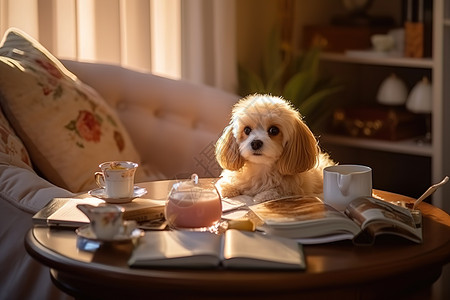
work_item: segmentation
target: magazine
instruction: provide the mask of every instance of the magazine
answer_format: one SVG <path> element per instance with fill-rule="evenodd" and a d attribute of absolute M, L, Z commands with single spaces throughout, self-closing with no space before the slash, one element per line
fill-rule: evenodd
<path fill-rule="evenodd" d="M 306 268 L 303 247 L 294 240 L 285 238 L 267 235 L 257 232 L 242 231 L 230 229 L 220 235 L 208 232 L 184 230 L 146 232 L 145 236 L 140 239 L 128 262 L 131 267 L 163 267 L 208 268 L 215 267 L 253 269 L 293 269 L 302 270 Z"/>
<path fill-rule="evenodd" d="M 87 216 L 77 208 L 77 204 L 90 204 L 96 206 L 105 202 L 101 199 L 88 197 L 89 198 L 54 198 L 41 210 L 33 216 L 33 223 L 43 225 L 65 227 L 79 227 L 90 222 Z M 120 204 L 125 210 L 123 216 L 124 220 L 134 220 L 141 223 L 141 222 L 161 219 L 164 217 L 164 201 L 140 198 L 128 203 Z"/>
<path fill-rule="evenodd" d="M 260 228 L 270 234 L 295 239 L 304 244 L 316 244 L 351 239 L 356 244 L 373 244 L 376 236 L 383 234 L 397 235 L 417 243 L 422 243 L 422 223 L 420 211 L 414 210 L 371 197 L 363 197 L 353 200 L 347 207 L 344 213 L 338 211 L 326 204 L 318 197 L 302 197 L 298 196 L 278 199 L 250 206 L 251 210 L 265 223 Z"/>

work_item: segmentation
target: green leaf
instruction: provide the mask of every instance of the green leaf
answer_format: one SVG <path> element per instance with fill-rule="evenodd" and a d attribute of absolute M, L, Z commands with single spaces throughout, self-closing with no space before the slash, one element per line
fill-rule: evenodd
<path fill-rule="evenodd" d="M 240 84 L 239 85 L 239 94 L 242 96 L 246 96 L 250 94 L 259 93 L 264 93 L 265 89 L 264 84 L 261 78 L 255 73 L 245 68 L 241 65 L 239 63 L 238 68 L 238 75 Z"/>
<path fill-rule="evenodd" d="M 282 69 L 283 61 L 280 48 L 281 42 L 280 32 L 278 26 L 272 30 L 269 36 L 266 49 L 263 53 L 263 60 L 262 64 L 263 72 L 263 77 L 266 82 L 270 82 L 273 75 L 278 73 L 278 70 Z"/>
<path fill-rule="evenodd" d="M 245 96 L 256 93 L 267 93 L 277 96 L 281 96 L 292 102 L 309 121 L 310 126 L 317 121 L 322 122 L 326 116 L 329 116 L 335 104 L 329 105 L 329 98 L 340 90 L 340 87 L 332 80 L 320 74 L 320 61 L 321 47 L 314 47 L 300 53 L 296 53 L 292 52 L 290 47 L 283 47 L 279 27 L 280 26 L 276 26 L 269 36 L 266 47 L 263 52 L 261 62 L 261 72 L 254 72 L 245 68 L 242 65 L 238 64 L 239 86 L 239 91 L 240 95 Z"/>
<path fill-rule="evenodd" d="M 63 93 L 63 89 L 61 85 L 58 85 L 54 91 L 53 94 L 53 99 L 55 100 L 61 97 Z"/>
<path fill-rule="evenodd" d="M 323 102 L 324 100 L 333 95 L 341 90 L 341 86 L 336 86 L 338 87 L 334 87 L 325 89 L 321 89 L 311 96 L 298 106 L 299 111 L 304 115 L 307 116 L 313 113 L 315 109 L 319 108 L 319 107 Z"/>
<path fill-rule="evenodd" d="M 278 96 L 282 96 L 283 94 L 282 92 L 284 83 L 283 82 L 285 73 L 288 65 L 287 63 L 282 63 L 277 70 L 274 70 L 274 72 L 269 78 L 266 87 L 266 91 L 274 95 Z"/>
<path fill-rule="evenodd" d="M 301 69 L 317 69 L 320 59 L 320 55 L 321 51 L 320 48 L 316 47 L 311 47 L 313 48 L 308 49 L 308 51 L 304 52 L 304 54 L 299 61 L 299 65 L 298 68 Z"/>
<path fill-rule="evenodd" d="M 298 105 L 304 100 L 299 98 L 298 99 L 298 95 L 302 93 L 302 89 L 304 89 L 304 85 L 308 80 L 310 76 L 309 72 L 305 71 L 303 71 L 298 73 L 287 82 L 283 90 L 282 94 L 285 99 L 289 100 L 295 104 Z"/>
<path fill-rule="evenodd" d="M 115 127 L 118 127 L 116 122 L 114 118 L 113 119 L 111 115 L 107 115 L 107 119 L 109 122 L 110 123 Z"/>
<path fill-rule="evenodd" d="M 76 130 L 76 122 L 75 120 L 71 120 L 66 126 L 65 124 L 65 128 L 72 131 Z"/>

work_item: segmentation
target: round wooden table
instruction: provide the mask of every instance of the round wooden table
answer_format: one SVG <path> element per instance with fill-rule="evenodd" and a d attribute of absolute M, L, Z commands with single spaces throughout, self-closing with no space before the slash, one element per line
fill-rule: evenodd
<path fill-rule="evenodd" d="M 422 299 L 429 297 L 430 287 L 439 277 L 443 266 L 450 261 L 450 218 L 448 214 L 430 204 L 422 203 L 419 207 L 423 215 L 423 244 L 418 244 L 396 237 L 378 237 L 374 246 L 357 247 L 348 241 L 319 245 L 304 245 L 307 267 L 306 271 L 265 271 L 210 269 L 206 270 L 186 269 L 132 269 L 126 265 L 133 248 L 133 243 L 110 245 L 104 245 L 92 252 L 82 251 L 77 248 L 77 236 L 73 230 L 56 229 L 40 226 L 36 226 L 30 230 L 25 240 L 25 245 L 31 256 L 51 268 L 51 275 L 56 285 L 66 292 L 80 298 L 109 299 L 123 297 L 131 299 L 167 297 L 169 299 L 243 299 L 352 299 Z M 167 192 L 167 181 L 148 183 L 147 187 L 151 196 L 157 196 Z M 389 201 L 414 201 L 412 199 L 401 195 L 380 191 L 374 191 L 377 195 Z"/>

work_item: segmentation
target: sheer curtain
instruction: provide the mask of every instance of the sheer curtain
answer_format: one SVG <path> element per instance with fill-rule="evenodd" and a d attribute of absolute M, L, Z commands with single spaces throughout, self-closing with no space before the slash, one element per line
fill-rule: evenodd
<path fill-rule="evenodd" d="M 182 76 L 193 81 L 202 82 L 230 91 L 234 91 L 237 87 L 236 66 L 237 66 L 235 28 L 236 21 L 235 14 L 235 2 L 228 0 L 190 0 L 186 1 L 182 1 L 182 50 Z"/>
<path fill-rule="evenodd" d="M 237 85 L 235 38 L 235 0 L 69 0 L 0 0 L 0 34 L 3 35 L 7 28 L 12 27 L 20 28 L 38 40 L 57 57 L 87 61 L 112 63 L 173 78 L 181 78 L 218 87 L 234 93 Z"/>

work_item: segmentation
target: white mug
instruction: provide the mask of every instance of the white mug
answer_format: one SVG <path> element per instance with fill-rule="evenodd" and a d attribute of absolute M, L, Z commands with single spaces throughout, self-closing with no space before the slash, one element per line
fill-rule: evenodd
<path fill-rule="evenodd" d="M 348 204 L 353 200 L 359 197 L 368 196 L 372 196 L 372 170 L 370 167 L 359 165 L 336 165 L 324 169 L 323 174 L 324 175 L 323 182 L 324 202 L 329 205 L 340 211 L 344 211 Z"/>
<path fill-rule="evenodd" d="M 138 164 L 133 162 L 121 161 L 112 161 L 110 162 L 105 162 L 99 165 L 102 171 L 95 173 L 95 180 L 98 186 L 105 189 L 106 197 L 114 199 L 129 198 L 133 197 L 134 191 L 134 177 Z"/>

